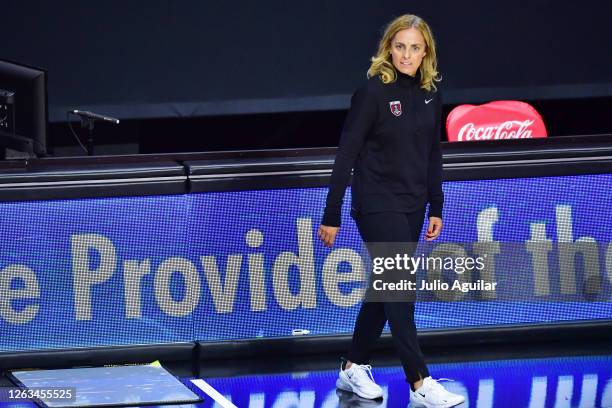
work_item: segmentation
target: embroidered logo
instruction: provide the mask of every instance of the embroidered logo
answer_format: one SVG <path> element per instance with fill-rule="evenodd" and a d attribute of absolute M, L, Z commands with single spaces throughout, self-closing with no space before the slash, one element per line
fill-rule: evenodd
<path fill-rule="evenodd" d="M 428 100 L 426 98 L 425 103 L 426 104 L 430 103 L 433 99 L 434 98 L 432 98 Z"/>
<path fill-rule="evenodd" d="M 400 101 L 392 101 L 390 102 L 389 103 L 390 109 L 392 114 L 396 116 L 400 116 L 402 114 L 401 103 Z"/>

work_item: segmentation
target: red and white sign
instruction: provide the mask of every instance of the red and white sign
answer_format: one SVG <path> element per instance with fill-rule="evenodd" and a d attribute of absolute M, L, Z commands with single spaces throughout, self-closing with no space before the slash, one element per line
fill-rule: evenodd
<path fill-rule="evenodd" d="M 396 116 L 400 116 L 402 112 L 401 103 L 400 101 L 390 101 L 389 104 L 391 112 Z"/>
<path fill-rule="evenodd" d="M 510 139 L 537 138 L 547 137 L 545 125 L 539 113 L 530 105 L 524 102 L 516 101 L 495 101 L 481 105 L 460 105 L 453 109 L 448 116 L 446 122 L 447 135 L 450 142 Z"/>

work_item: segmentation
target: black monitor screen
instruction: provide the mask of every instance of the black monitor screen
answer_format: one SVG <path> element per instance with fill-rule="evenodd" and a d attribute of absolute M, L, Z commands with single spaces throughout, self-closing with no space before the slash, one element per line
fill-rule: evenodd
<path fill-rule="evenodd" d="M 47 75 L 45 71 L 40 69 L 0 60 L 0 89 L 12 94 L 9 100 L 0 100 L 2 112 L 8 112 L 5 116 L 5 123 L 0 138 L 0 148 L 7 147 L 17 150 L 31 150 L 38 156 L 46 154 L 46 144 L 48 117 L 47 108 Z"/>

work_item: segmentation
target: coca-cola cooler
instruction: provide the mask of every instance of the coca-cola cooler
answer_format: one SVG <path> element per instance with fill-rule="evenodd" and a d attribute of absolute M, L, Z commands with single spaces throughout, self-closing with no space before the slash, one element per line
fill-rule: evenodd
<path fill-rule="evenodd" d="M 519 101 L 494 101 L 480 105 L 463 104 L 456 107 L 451 111 L 446 120 L 446 129 L 449 142 L 482 141 L 489 140 L 542 138 L 547 137 L 546 127 L 540 114 L 530 104 Z"/>

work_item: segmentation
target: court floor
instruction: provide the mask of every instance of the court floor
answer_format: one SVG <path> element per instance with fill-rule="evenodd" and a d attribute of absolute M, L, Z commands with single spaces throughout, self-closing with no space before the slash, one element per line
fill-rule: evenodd
<path fill-rule="evenodd" d="M 442 382 L 449 390 L 466 396 L 466 402 L 458 407 L 499 408 L 513 407 L 546 408 L 578 407 L 583 408 L 612 407 L 612 346 L 606 342 L 582 344 L 559 343 L 534 345 L 496 346 L 485 345 L 461 349 L 425 350 L 431 374 L 435 378 L 448 378 L 452 380 Z M 223 360 L 203 362 L 196 374 L 188 363 L 168 363 L 163 366 L 204 399 L 202 403 L 176 406 L 195 408 L 211 407 L 280 408 L 383 407 L 409 407 L 409 389 L 397 360 L 392 353 L 378 353 L 372 360 L 374 378 L 384 391 L 384 398 L 380 401 L 364 400 L 352 394 L 336 390 L 335 383 L 340 362 L 338 356 L 320 355 L 286 358 L 265 358 L 242 360 Z M 30 403 L 11 404 L 3 403 L 3 407 L 33 407 Z"/>
<path fill-rule="evenodd" d="M 545 408 L 578 407 L 584 408 L 601 407 L 612 407 L 612 355 L 604 355 L 480 361 L 431 364 L 430 369 L 433 378 L 449 378 L 454 381 L 442 381 L 450 391 L 466 396 L 466 402 L 460 407 L 513 407 Z M 382 401 L 371 401 L 363 400 L 350 393 L 335 390 L 336 369 L 327 370 L 297 371 L 276 374 L 207 378 L 207 383 L 238 407 L 261 408 L 268 407 L 281 408 L 298 407 L 303 408 L 362 407 L 407 407 L 409 403 L 409 391 L 400 366 L 380 366 L 373 369 L 374 378 L 384 391 L 385 397 Z M 221 406 L 210 399 L 200 406 L 206 407 Z"/>

